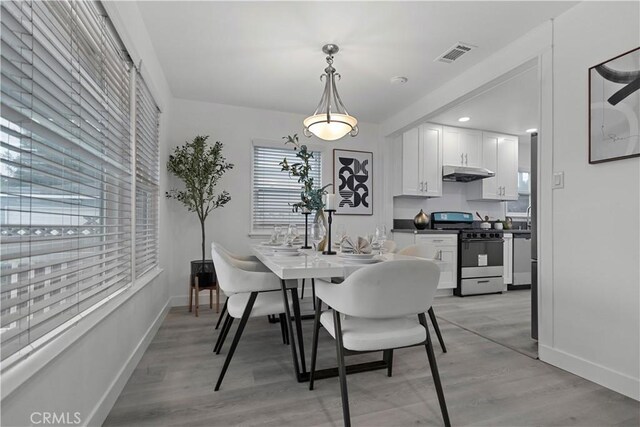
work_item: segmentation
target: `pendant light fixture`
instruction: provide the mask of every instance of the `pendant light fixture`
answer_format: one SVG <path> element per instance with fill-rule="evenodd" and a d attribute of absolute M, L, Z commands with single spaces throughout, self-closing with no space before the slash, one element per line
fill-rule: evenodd
<path fill-rule="evenodd" d="M 339 47 L 334 44 L 327 44 L 323 46 L 322 51 L 327 55 L 326 60 L 328 65 L 325 69 L 325 74 L 320 76 L 321 81 L 325 79 L 325 87 L 320 101 L 314 113 L 303 121 L 304 127 L 303 134 L 309 138 L 312 134 L 323 140 L 331 141 L 339 139 L 348 134 L 354 138 L 358 133 L 357 119 L 349 114 L 343 104 L 337 91 L 335 78 L 340 80 L 341 76 L 332 65 L 333 63 L 333 55 L 339 51 Z"/>

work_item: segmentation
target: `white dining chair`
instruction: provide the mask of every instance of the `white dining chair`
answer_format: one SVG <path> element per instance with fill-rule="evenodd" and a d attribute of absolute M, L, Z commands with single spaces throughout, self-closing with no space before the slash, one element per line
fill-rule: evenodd
<path fill-rule="evenodd" d="M 269 271 L 263 271 L 255 266 L 248 266 L 247 261 L 240 261 L 232 259 L 221 246 L 214 242 L 212 246 L 212 257 L 221 288 L 227 296 L 227 308 L 228 314 L 219 336 L 216 354 L 220 351 L 225 338 L 229 331 L 234 319 L 241 319 L 214 390 L 219 391 L 219 389 L 247 322 L 250 317 L 255 317 L 275 315 L 280 315 L 281 325 L 289 324 L 285 320 L 285 309 L 281 292 L 281 283 L 279 278 Z M 239 268 L 239 266 L 256 267 L 257 271 Z M 285 334 L 283 329 L 283 341 Z M 295 287 L 295 282 L 291 286 Z"/>
<path fill-rule="evenodd" d="M 309 389 L 313 390 L 320 325 L 324 327 L 335 340 L 342 401 L 344 424 L 350 427 L 350 418 L 344 356 L 356 353 L 383 351 L 388 370 L 387 375 L 392 376 L 393 349 L 421 345 L 425 346 L 445 426 L 450 426 L 448 412 L 426 319 L 424 314 L 431 305 L 437 289 L 440 273 L 439 266 L 430 260 L 410 260 L 392 260 L 362 268 L 348 277 L 340 284 L 331 283 L 320 279 L 316 280 L 317 307 L 315 314 Z M 321 313 L 321 301 L 325 302 L 331 309 Z"/>
<path fill-rule="evenodd" d="M 257 257 L 252 255 L 239 255 L 231 252 L 222 246 L 218 245 L 219 248 L 224 251 L 230 257 L 236 261 L 235 265 L 239 268 L 246 270 L 253 271 L 259 271 L 268 272 L 270 271 L 263 263 L 259 261 Z M 223 319 L 227 313 L 227 309 L 228 295 L 225 294 L 226 299 L 216 324 L 215 329 L 217 331 Z"/>
<path fill-rule="evenodd" d="M 398 254 L 411 256 L 428 259 L 432 259 L 436 256 L 431 249 L 427 245 L 421 244 L 415 244 L 404 248 L 398 252 Z M 436 335 L 443 352 L 446 353 L 447 351 L 435 314 L 433 307 L 430 307 L 427 312 L 434 328 Z"/>
<path fill-rule="evenodd" d="M 386 240 L 383 244 L 383 251 L 386 253 L 395 253 L 397 248 L 397 245 L 395 241 L 391 240 Z"/>

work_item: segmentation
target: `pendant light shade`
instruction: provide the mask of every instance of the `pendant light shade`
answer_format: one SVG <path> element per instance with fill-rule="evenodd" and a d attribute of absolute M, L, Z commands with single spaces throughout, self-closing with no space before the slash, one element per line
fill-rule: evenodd
<path fill-rule="evenodd" d="M 333 61 L 333 55 L 339 51 L 338 45 L 330 44 L 326 44 L 322 49 L 324 53 L 328 55 L 326 59 L 328 65 L 325 69 L 325 74 L 321 75 L 321 80 L 325 79 L 325 87 L 320 101 L 313 115 L 306 118 L 303 122 L 304 128 L 303 134 L 309 138 L 312 134 L 323 140 L 331 141 L 339 139 L 350 133 L 352 137 L 358 135 L 357 119 L 349 114 L 343 104 L 337 91 L 336 84 L 336 78 L 340 81 L 340 74 L 336 72 L 332 65 Z"/>

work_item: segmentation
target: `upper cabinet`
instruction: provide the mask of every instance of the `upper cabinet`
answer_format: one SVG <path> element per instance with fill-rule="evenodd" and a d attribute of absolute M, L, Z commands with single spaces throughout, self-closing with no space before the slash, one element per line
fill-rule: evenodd
<path fill-rule="evenodd" d="M 517 183 L 518 175 L 518 138 L 514 136 L 484 132 L 472 129 L 458 128 L 427 123 L 408 130 L 396 138 L 393 145 L 393 187 L 393 196 L 438 197 L 443 196 L 442 165 L 486 168 L 495 173 L 495 177 L 484 179 L 466 184 L 468 200 L 486 200 L 501 201 L 518 199 Z"/>
<path fill-rule="evenodd" d="M 460 166 L 481 167 L 482 163 L 482 132 L 477 130 L 461 128 L 447 127 L 443 127 L 443 165 Z"/>
<path fill-rule="evenodd" d="M 403 133 L 401 143 L 396 143 L 395 151 L 396 161 L 394 187 L 394 196 L 408 196 L 437 197 L 442 196 L 442 155 L 443 129 L 441 125 L 424 124 Z"/>
<path fill-rule="evenodd" d="M 481 166 L 494 172 L 496 176 L 471 183 L 468 194 L 470 199 L 475 200 L 518 200 L 517 184 L 518 170 L 518 137 L 485 132 L 482 135 L 482 162 Z"/>

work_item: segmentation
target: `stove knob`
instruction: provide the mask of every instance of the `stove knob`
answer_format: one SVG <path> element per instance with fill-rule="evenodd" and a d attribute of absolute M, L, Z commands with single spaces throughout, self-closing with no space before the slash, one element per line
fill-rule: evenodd
<path fill-rule="evenodd" d="M 479 237 L 478 236 L 478 234 L 476 233 L 472 233 L 472 237 L 475 238 Z"/>
<path fill-rule="evenodd" d="M 490 233 L 489 236 L 490 238 L 494 238 L 497 237 L 495 233 Z"/>
<path fill-rule="evenodd" d="M 480 237 L 482 238 L 486 238 L 486 233 L 480 233 Z"/>

